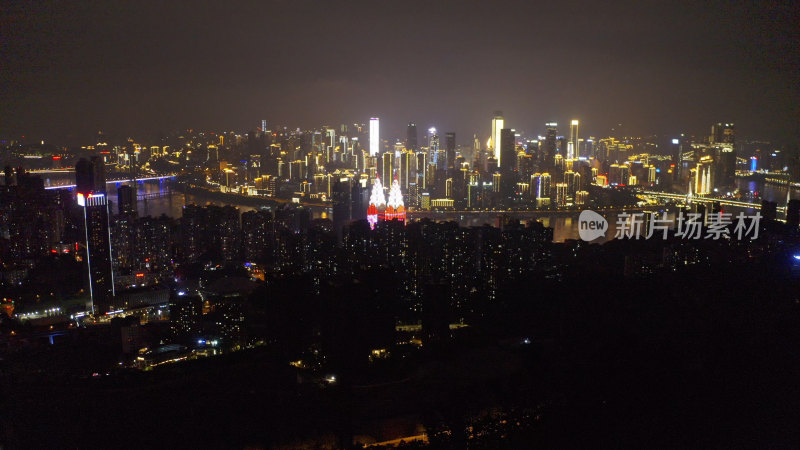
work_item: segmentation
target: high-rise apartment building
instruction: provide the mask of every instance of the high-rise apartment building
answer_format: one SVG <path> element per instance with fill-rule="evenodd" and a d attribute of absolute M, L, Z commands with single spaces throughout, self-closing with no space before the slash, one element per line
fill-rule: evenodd
<path fill-rule="evenodd" d="M 76 180 L 77 202 L 79 206 L 83 207 L 84 219 L 84 228 L 89 291 L 92 310 L 93 314 L 104 314 L 112 309 L 115 292 L 111 253 L 111 242 L 109 216 L 109 208 L 107 196 L 103 160 L 97 157 L 92 157 L 90 161 L 82 157 L 76 164 Z"/>

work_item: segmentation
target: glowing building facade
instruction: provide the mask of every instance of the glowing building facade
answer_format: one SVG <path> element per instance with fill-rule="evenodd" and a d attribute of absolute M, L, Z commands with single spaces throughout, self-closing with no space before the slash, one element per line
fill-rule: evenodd
<path fill-rule="evenodd" d="M 384 196 L 383 187 L 380 178 L 376 178 L 373 184 L 367 212 L 367 219 L 372 230 L 380 220 L 398 220 L 405 221 L 405 208 L 399 181 L 395 178 L 393 181 L 389 193 L 388 202 Z"/>
<path fill-rule="evenodd" d="M 497 160 L 498 166 L 502 166 L 501 155 L 501 131 L 504 127 L 504 119 L 501 111 L 496 111 L 494 117 L 492 121 L 492 130 L 491 143 L 494 154 L 495 159 Z"/>
<path fill-rule="evenodd" d="M 379 118 L 370 118 L 369 139 L 369 156 L 376 156 L 379 154 L 380 144 Z"/>
<path fill-rule="evenodd" d="M 98 157 L 93 157 L 90 161 L 82 157 L 76 164 L 76 178 L 77 204 L 83 209 L 87 267 L 88 271 L 88 282 L 92 313 L 100 315 L 107 313 L 112 309 L 115 291 L 112 262 L 112 254 L 109 217 L 110 213 L 106 195 L 106 187 L 103 161 Z"/>
<path fill-rule="evenodd" d="M 694 175 L 695 175 L 694 184 L 694 193 L 697 195 L 708 195 L 714 190 L 714 178 L 713 159 L 709 156 L 703 156 L 697 164 Z"/>
<path fill-rule="evenodd" d="M 392 183 L 389 193 L 389 196 L 384 215 L 384 220 L 396 220 L 405 221 L 405 211 L 403 199 L 400 187 L 397 179 L 395 178 Z"/>
<path fill-rule="evenodd" d="M 384 195 L 383 188 L 380 178 L 376 178 L 373 184 L 367 212 L 367 219 L 370 225 L 373 230 L 379 219 L 379 215 L 386 209 L 386 200 Z"/>
<path fill-rule="evenodd" d="M 578 156 L 579 142 L 578 132 L 579 122 L 578 120 L 572 120 L 570 127 L 570 141 L 568 142 L 567 155 L 567 159 L 577 159 Z"/>

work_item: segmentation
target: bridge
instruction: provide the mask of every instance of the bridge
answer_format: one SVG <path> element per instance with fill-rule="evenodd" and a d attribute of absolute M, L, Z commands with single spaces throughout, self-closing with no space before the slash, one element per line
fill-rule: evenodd
<path fill-rule="evenodd" d="M 169 179 L 175 178 L 175 175 L 166 175 L 162 176 L 156 176 L 136 178 L 137 183 L 138 182 Z M 46 186 L 45 189 L 73 189 L 76 185 L 72 184 L 64 185 Z M 126 183 L 132 181 L 131 179 L 120 179 L 118 180 L 107 180 L 105 184 L 109 184 Z"/>
<path fill-rule="evenodd" d="M 761 205 L 757 203 L 739 201 L 730 199 L 723 199 L 710 197 L 696 196 L 690 196 L 683 194 L 679 194 L 651 191 L 643 191 L 638 195 L 685 202 L 688 203 L 704 203 L 711 204 L 716 203 L 722 205 L 732 206 L 755 209 L 760 209 Z M 780 206 L 776 208 L 778 211 L 785 212 L 786 206 Z"/>
<path fill-rule="evenodd" d="M 169 189 L 164 189 L 166 190 L 156 192 L 137 194 L 137 200 L 144 200 L 170 197 L 174 193 Z"/>
<path fill-rule="evenodd" d="M 25 170 L 25 174 L 67 174 L 75 171 L 74 167 L 66 167 L 68 168 L 52 169 L 41 169 Z M 0 173 L 0 176 L 5 176 L 5 173 Z"/>

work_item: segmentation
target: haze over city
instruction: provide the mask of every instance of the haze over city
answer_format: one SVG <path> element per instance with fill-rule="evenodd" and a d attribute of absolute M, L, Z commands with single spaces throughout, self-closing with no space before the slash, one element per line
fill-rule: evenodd
<path fill-rule="evenodd" d="M 585 448 L 800 448 L 800 35 L 800 3 L 787 1 L 603 2 L 357 0 L 121 1 L 6 0 L 0 11 L 0 448 L 496 449 Z"/>
<path fill-rule="evenodd" d="M 485 116 L 502 109 L 512 127 L 530 134 L 540 133 L 545 122 L 580 118 L 588 135 L 608 135 L 613 127 L 629 135 L 707 133 L 707 125 L 723 119 L 737 123 L 742 137 L 785 143 L 800 136 L 797 101 L 800 91 L 797 10 L 793 2 L 693 2 L 680 5 L 668 2 L 523 2 L 455 1 L 425 2 L 412 0 L 401 2 L 313 2 L 309 1 L 173 2 L 66 2 L 3 2 L 0 35 L 0 137 L 5 140 L 26 137 L 56 143 L 81 144 L 100 129 L 111 136 L 148 138 L 182 128 L 248 131 L 259 118 L 282 126 L 308 128 L 382 117 L 386 136 L 402 137 L 407 121 L 455 131 L 462 145 L 474 134 L 488 133 Z"/>

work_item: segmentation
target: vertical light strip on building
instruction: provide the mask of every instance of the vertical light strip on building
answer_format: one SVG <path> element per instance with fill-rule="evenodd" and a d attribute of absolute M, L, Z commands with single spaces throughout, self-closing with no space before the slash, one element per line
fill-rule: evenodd
<path fill-rule="evenodd" d="M 88 273 L 91 308 L 92 315 L 96 314 L 95 313 L 94 294 L 92 286 L 92 276 L 90 250 L 90 244 L 88 228 L 88 217 L 86 207 L 85 198 L 83 194 L 79 193 L 77 195 L 77 201 L 78 205 L 83 207 L 86 249 L 86 254 Z"/>
<path fill-rule="evenodd" d="M 379 153 L 380 143 L 379 122 L 379 118 L 371 118 L 370 121 L 370 153 L 369 151 L 370 156 L 375 156 Z"/>
<path fill-rule="evenodd" d="M 579 121 L 574 119 L 571 121 L 570 132 L 571 152 L 569 150 L 567 155 L 567 159 L 575 159 L 580 156 L 578 144 L 579 140 L 578 135 L 578 131 Z"/>
<path fill-rule="evenodd" d="M 492 144 L 494 152 L 495 160 L 496 158 L 499 167 L 501 164 L 501 131 L 504 127 L 504 119 L 501 112 L 497 111 L 492 121 Z"/>

